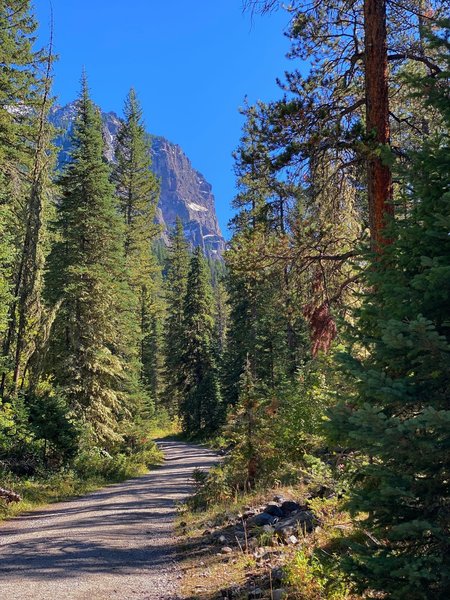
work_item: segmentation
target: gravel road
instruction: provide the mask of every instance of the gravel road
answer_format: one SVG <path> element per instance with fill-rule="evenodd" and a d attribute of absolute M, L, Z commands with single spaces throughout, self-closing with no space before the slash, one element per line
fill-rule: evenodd
<path fill-rule="evenodd" d="M 147 475 L 105 488 L 81 498 L 51 506 L 5 522 L 0 528 L 0 600 L 145 600 L 179 600 L 177 593 L 178 576 L 173 524 L 176 513 L 176 503 L 186 497 L 192 489 L 189 480 L 194 468 L 207 469 L 218 460 L 210 450 L 178 442 L 165 440 L 159 443 L 166 457 L 164 464 Z"/>

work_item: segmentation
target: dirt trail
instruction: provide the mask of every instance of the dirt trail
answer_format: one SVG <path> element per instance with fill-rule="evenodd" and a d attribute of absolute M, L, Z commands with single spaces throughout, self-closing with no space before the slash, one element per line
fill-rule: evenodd
<path fill-rule="evenodd" d="M 163 465 L 145 476 L 114 485 L 78 499 L 53 505 L 6 522 L 0 528 L 0 600 L 135 600 L 178 600 L 177 587 L 178 579 L 173 524 L 176 513 L 176 502 L 186 497 L 191 490 L 189 479 L 195 468 L 208 469 L 217 459 L 213 453 L 205 449 L 174 441 L 164 441 L 159 444 L 167 458 Z"/>

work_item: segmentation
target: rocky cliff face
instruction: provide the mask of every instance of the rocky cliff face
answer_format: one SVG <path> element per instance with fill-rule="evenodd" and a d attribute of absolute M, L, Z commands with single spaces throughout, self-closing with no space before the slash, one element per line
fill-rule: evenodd
<path fill-rule="evenodd" d="M 161 190 L 156 219 L 162 226 L 164 240 L 168 241 L 168 233 L 173 226 L 177 217 L 181 218 L 187 238 L 193 246 L 201 246 L 208 256 L 220 258 L 225 248 L 225 242 L 219 227 L 215 210 L 215 202 L 211 186 L 201 174 L 193 168 L 190 161 L 181 148 L 162 137 L 152 137 L 152 169 L 160 180 Z M 76 103 L 74 102 L 62 107 L 54 107 L 51 114 L 51 121 L 60 130 L 56 142 L 60 150 L 58 160 L 60 166 L 65 162 L 70 145 L 70 132 L 76 113 Z M 121 119 L 114 113 L 102 113 L 106 146 L 106 156 L 109 161 L 113 161 L 115 140 Z"/>

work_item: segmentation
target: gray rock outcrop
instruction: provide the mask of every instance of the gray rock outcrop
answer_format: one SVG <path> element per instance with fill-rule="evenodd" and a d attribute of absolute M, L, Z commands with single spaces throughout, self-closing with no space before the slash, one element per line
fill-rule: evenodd
<path fill-rule="evenodd" d="M 201 246 L 207 256 L 221 258 L 225 248 L 225 242 L 218 223 L 215 207 L 215 201 L 211 186 L 202 174 L 194 169 L 189 159 L 179 146 L 162 137 L 152 136 L 152 171 L 160 178 L 161 191 L 156 218 L 162 229 L 162 238 L 167 242 L 169 233 L 178 216 L 182 221 L 187 239 L 193 247 Z M 62 107 L 56 106 L 52 109 L 50 119 L 58 130 L 56 144 L 59 149 L 58 164 L 63 165 L 70 149 L 70 133 L 76 114 L 76 101 Z M 117 132 L 120 125 L 120 119 L 114 112 L 102 113 L 106 146 L 105 156 L 111 163 L 114 159 L 114 148 Z"/>

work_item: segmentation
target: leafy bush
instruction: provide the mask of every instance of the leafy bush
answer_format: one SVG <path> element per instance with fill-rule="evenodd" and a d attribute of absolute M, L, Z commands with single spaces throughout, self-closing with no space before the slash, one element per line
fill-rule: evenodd
<path fill-rule="evenodd" d="M 68 406 L 66 399 L 59 390 L 54 388 L 47 382 L 41 382 L 35 394 L 27 398 L 29 417 L 29 426 L 30 430 L 39 444 L 42 454 L 42 460 L 45 467 L 57 468 L 70 462 L 77 452 L 80 438 L 80 426 L 76 422 Z"/>
<path fill-rule="evenodd" d="M 345 384 L 339 370 L 337 369 L 333 355 L 322 355 L 304 363 L 298 370 L 293 380 L 283 382 L 277 390 L 278 406 L 276 418 L 273 423 L 277 447 L 286 459 L 296 462 L 306 452 L 311 452 L 322 443 L 324 419 L 327 411 L 336 401 L 336 390 L 342 390 Z"/>
<path fill-rule="evenodd" d="M 195 488 L 195 492 L 189 499 L 190 506 L 195 510 L 202 509 L 208 505 L 222 502 L 231 499 L 234 494 L 233 486 L 229 478 L 230 470 L 222 465 L 215 466 L 207 473 L 198 469 L 193 472 L 193 477 Z"/>
<path fill-rule="evenodd" d="M 288 596 L 300 600 L 350 600 L 352 597 L 350 586 L 345 579 L 343 573 L 339 568 L 338 556 L 334 555 L 330 555 L 319 549 L 314 551 L 306 549 L 302 549 L 296 553 L 294 558 L 287 566 L 285 570 L 286 574 L 286 583 L 292 587 L 292 593 Z"/>
<path fill-rule="evenodd" d="M 78 449 L 80 430 L 79 426 L 74 420 L 65 398 L 58 389 L 54 388 L 50 382 L 45 381 L 40 383 L 38 387 L 33 394 L 20 394 L 11 398 L 9 402 L 2 405 L 0 420 L 0 462 L 3 469 L 22 476 L 33 476 L 47 470 L 57 470 L 70 463 Z"/>
<path fill-rule="evenodd" d="M 150 442 L 134 452 L 119 452 L 112 455 L 103 449 L 98 447 L 93 447 L 88 449 L 84 449 L 77 457 L 74 462 L 74 467 L 78 475 L 85 479 L 100 477 L 107 481 L 119 481 L 145 473 L 150 465 L 159 463 L 161 459 L 161 454 L 154 442 Z"/>

